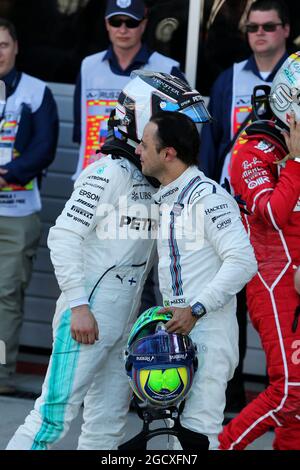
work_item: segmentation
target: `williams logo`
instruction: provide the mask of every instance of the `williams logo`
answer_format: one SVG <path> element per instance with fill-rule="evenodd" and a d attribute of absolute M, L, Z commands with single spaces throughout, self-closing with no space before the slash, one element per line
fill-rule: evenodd
<path fill-rule="evenodd" d="M 138 361 L 148 362 L 152 362 L 154 360 L 154 356 L 137 356 L 136 359 Z"/>

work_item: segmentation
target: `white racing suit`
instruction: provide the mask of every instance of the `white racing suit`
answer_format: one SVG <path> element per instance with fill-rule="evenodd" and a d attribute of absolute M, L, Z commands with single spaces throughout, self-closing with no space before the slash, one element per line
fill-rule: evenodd
<path fill-rule="evenodd" d="M 135 165 L 123 158 L 113 160 L 108 156 L 87 167 L 75 183 L 74 192 L 49 234 L 48 243 L 55 272 L 62 293 L 58 301 L 53 323 L 53 350 L 41 395 L 37 400 L 33 410 L 8 444 L 8 449 L 47 449 L 64 436 L 84 401 L 84 421 L 78 449 L 116 449 L 123 437 L 130 396 L 129 384 L 124 366 L 123 353 L 131 326 L 135 320 L 144 281 L 151 266 L 157 220 L 155 206 L 151 207 L 153 189 Z M 72 339 L 70 332 L 71 305 L 75 300 L 87 298 L 99 327 L 99 340 L 92 345 L 80 344 Z"/>
<path fill-rule="evenodd" d="M 207 436 L 210 443 L 210 449 L 216 449 L 218 445 L 218 435 L 222 428 L 226 384 L 231 378 L 238 363 L 238 326 L 236 318 L 236 295 L 256 272 L 257 267 L 254 253 L 240 218 L 240 212 L 238 206 L 232 197 L 216 183 L 208 178 L 194 166 L 187 169 L 179 178 L 161 189 L 153 197 L 160 205 L 160 228 L 158 242 L 159 268 L 159 283 L 165 306 L 183 307 L 200 302 L 205 308 L 207 313 L 197 321 L 189 336 L 197 344 L 199 367 L 180 419 L 182 426 L 190 430 Z"/>

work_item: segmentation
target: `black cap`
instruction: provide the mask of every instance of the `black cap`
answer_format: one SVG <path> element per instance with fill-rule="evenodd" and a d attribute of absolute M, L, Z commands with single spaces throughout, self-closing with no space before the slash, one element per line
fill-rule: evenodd
<path fill-rule="evenodd" d="M 105 14 L 105 18 L 109 18 L 116 15 L 125 15 L 135 19 L 140 20 L 144 18 L 145 14 L 145 5 L 143 0 L 108 0 Z"/>

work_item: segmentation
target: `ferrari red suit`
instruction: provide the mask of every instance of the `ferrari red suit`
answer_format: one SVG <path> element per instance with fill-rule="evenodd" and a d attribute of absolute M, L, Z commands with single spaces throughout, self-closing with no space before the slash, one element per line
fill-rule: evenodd
<path fill-rule="evenodd" d="M 295 291 L 293 281 L 294 265 L 300 265 L 300 162 L 290 160 L 280 165 L 273 163 L 280 160 L 288 153 L 282 139 L 262 133 L 249 133 L 238 153 L 232 158 L 231 181 L 235 194 L 242 199 L 249 214 L 243 217 L 258 263 L 258 273 L 247 285 L 247 302 L 252 323 L 259 333 L 266 356 L 269 379 L 269 386 L 223 429 L 219 437 L 220 449 L 243 449 L 250 443 L 268 430 L 270 426 L 275 427 L 275 435 L 274 448 L 280 450 L 300 450 L 300 320 L 298 325 L 298 312 L 296 308 L 300 303 L 300 297 Z"/>

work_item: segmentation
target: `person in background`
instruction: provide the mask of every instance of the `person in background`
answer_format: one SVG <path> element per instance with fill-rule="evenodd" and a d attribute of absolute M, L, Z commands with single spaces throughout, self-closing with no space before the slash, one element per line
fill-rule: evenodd
<path fill-rule="evenodd" d="M 195 375 L 193 384 L 180 417 L 182 427 L 179 439 L 183 449 L 205 450 L 218 448 L 218 434 L 222 427 L 227 381 L 232 377 L 238 361 L 238 326 L 236 318 L 236 302 L 235 295 L 256 272 L 257 266 L 253 251 L 241 221 L 238 206 L 232 197 L 222 188 L 204 175 L 197 167 L 199 141 L 197 128 L 188 116 L 180 113 L 163 111 L 154 115 L 145 127 L 141 142 L 135 151 L 140 157 L 143 174 L 160 180 L 161 187 L 153 196 L 160 209 L 160 229 L 158 237 L 159 285 L 166 311 L 172 310 L 173 317 L 166 325 L 168 333 L 189 334 L 198 349 L 199 369 Z"/>
<path fill-rule="evenodd" d="M 15 392 L 14 376 L 18 351 L 20 333 L 22 324 L 24 291 L 30 280 L 32 269 L 32 262 L 37 250 L 40 236 L 40 224 L 39 213 L 41 209 L 41 201 L 39 191 L 42 173 L 51 163 L 55 156 L 58 132 L 58 118 L 56 105 L 51 92 L 45 83 L 18 70 L 15 65 L 18 48 L 17 34 L 14 25 L 6 19 L 0 18 L 0 79 L 4 82 L 6 90 L 6 101 L 0 101 L 0 338 L 6 344 L 6 365 L 0 365 L 0 393 L 11 393 Z"/>
<path fill-rule="evenodd" d="M 156 52 L 148 50 L 147 46 L 141 41 L 147 24 L 147 11 L 143 0 L 130 0 L 123 2 L 116 0 L 108 0 L 105 15 L 105 23 L 110 41 L 108 49 L 87 57 L 83 60 L 75 88 L 74 103 L 74 125 L 73 138 L 75 142 L 80 143 L 79 159 L 76 172 L 76 177 L 87 166 L 100 157 L 96 152 L 104 142 L 107 135 L 107 121 L 111 111 L 116 104 L 119 94 L 130 78 L 131 72 L 136 69 L 154 70 L 172 74 L 180 78 L 185 79 L 179 68 L 179 63 L 170 58 Z"/>
<path fill-rule="evenodd" d="M 199 102 L 200 96 L 181 80 L 176 98 L 172 92 L 173 77 L 142 71 L 148 78 L 154 75 L 166 85 L 153 102 L 153 93 L 142 94 L 142 101 L 132 107 L 125 87 L 119 97 L 118 104 L 109 122 L 110 137 L 101 149 L 105 155 L 84 170 L 75 183 L 73 192 L 64 209 L 49 233 L 48 244 L 57 279 L 62 293 L 57 303 L 53 323 L 53 349 L 41 394 L 24 423 L 17 430 L 7 446 L 7 450 L 46 450 L 63 438 L 84 402 L 83 423 L 77 447 L 82 450 L 100 450 L 117 449 L 125 436 L 127 415 L 130 402 L 130 387 L 124 365 L 123 356 L 131 327 L 136 319 L 143 285 L 152 263 L 157 231 L 158 209 L 151 199 L 158 181 L 142 176 L 139 158 L 135 154 L 137 143 L 134 138 L 140 136 L 145 125 L 144 99 L 147 105 L 146 111 L 156 112 L 164 107 L 173 107 L 178 99 L 178 109 L 190 94 Z M 139 78 L 135 77 L 129 83 L 136 91 Z M 129 105 L 131 115 L 125 119 L 124 107 Z M 191 99 L 191 105 L 186 107 L 187 112 L 192 111 L 196 105 Z M 115 132 L 116 128 L 123 132 L 122 139 Z M 124 132 L 128 127 L 131 133 L 126 136 Z"/>
<path fill-rule="evenodd" d="M 170 58 L 156 52 L 150 51 L 142 41 L 143 34 L 147 24 L 147 11 L 143 0 L 130 0 L 126 2 L 121 2 L 117 0 L 108 0 L 105 13 L 105 23 L 110 41 L 108 49 L 87 57 L 83 60 L 75 88 L 74 103 L 74 123 L 73 140 L 80 144 L 79 158 L 76 173 L 76 178 L 84 168 L 101 156 L 96 153 L 103 144 L 107 135 L 107 121 L 111 111 L 116 104 L 119 94 L 125 85 L 130 79 L 130 75 L 133 70 L 142 68 L 148 70 L 154 70 L 169 73 L 185 80 L 184 76 L 179 68 L 179 63 Z M 141 312 L 156 304 L 155 297 L 155 273 L 152 269 L 148 277 L 142 297 Z"/>
<path fill-rule="evenodd" d="M 213 86 L 208 108 L 214 119 L 210 125 L 204 126 L 202 131 L 199 164 L 200 169 L 209 177 L 222 184 L 229 175 L 229 166 L 232 147 L 242 126 L 251 119 L 251 97 L 254 86 L 270 84 L 278 70 L 287 56 L 286 43 L 290 30 L 289 11 L 282 0 L 258 0 L 250 6 L 246 22 L 246 32 L 249 45 L 253 52 L 249 59 L 235 64 L 220 75 Z M 240 411 L 246 403 L 243 376 L 243 361 L 246 353 L 247 333 L 247 307 L 245 297 L 245 289 L 238 294 L 238 303 L 237 314 L 240 331 L 240 360 L 233 379 L 228 385 L 227 396 L 228 411 Z"/>
<path fill-rule="evenodd" d="M 235 64 L 220 75 L 213 86 L 208 107 L 214 118 L 213 122 L 208 126 L 202 128 L 199 162 L 200 169 L 217 182 L 224 183 L 224 178 L 228 176 L 228 169 L 233 143 L 240 127 L 251 114 L 251 99 L 253 88 L 257 85 L 271 84 L 276 73 L 287 57 L 286 46 L 286 41 L 289 35 L 290 27 L 289 13 L 285 4 L 282 0 L 258 0 L 250 6 L 245 27 L 248 41 L 253 53 L 247 60 Z"/>
<path fill-rule="evenodd" d="M 300 378 L 299 355 L 300 336 L 299 313 L 300 296 L 294 287 L 294 266 L 300 266 L 299 236 L 300 232 L 300 52 L 295 52 L 285 61 L 275 76 L 270 91 L 257 101 L 259 108 L 264 98 L 266 110 L 269 102 L 269 118 L 266 114 L 263 120 L 258 120 L 249 125 L 232 157 L 231 168 L 231 184 L 235 194 L 242 203 L 243 210 L 242 214 L 258 263 L 258 274 L 247 284 L 247 300 L 250 318 L 254 327 L 258 331 L 266 357 L 269 386 L 245 407 L 224 429 L 219 437 L 221 450 L 242 450 L 249 444 L 269 430 L 271 426 L 275 428 L 275 439 L 272 447 L 277 450 L 300 450 Z"/>

